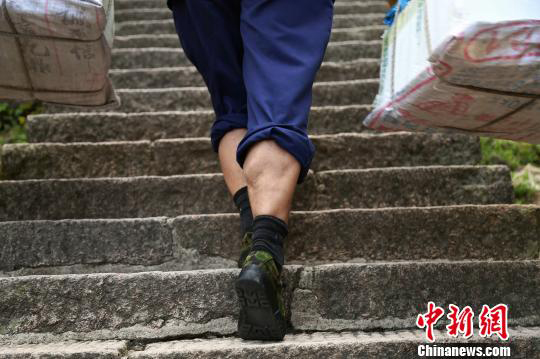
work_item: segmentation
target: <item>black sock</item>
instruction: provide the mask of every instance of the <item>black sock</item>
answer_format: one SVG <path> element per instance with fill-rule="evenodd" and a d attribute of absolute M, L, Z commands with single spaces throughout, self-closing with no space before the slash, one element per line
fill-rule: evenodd
<path fill-rule="evenodd" d="M 288 232 L 288 227 L 286 223 L 277 217 L 262 215 L 254 218 L 253 223 L 253 241 L 252 250 L 262 250 L 271 253 L 273 257 L 279 272 L 281 272 L 284 262 L 283 244 Z"/>
<path fill-rule="evenodd" d="M 247 232 L 252 232 L 253 228 L 253 217 L 251 208 L 249 200 L 247 187 L 244 187 L 237 191 L 233 198 L 234 202 L 240 212 L 242 231 L 243 235 Z"/>

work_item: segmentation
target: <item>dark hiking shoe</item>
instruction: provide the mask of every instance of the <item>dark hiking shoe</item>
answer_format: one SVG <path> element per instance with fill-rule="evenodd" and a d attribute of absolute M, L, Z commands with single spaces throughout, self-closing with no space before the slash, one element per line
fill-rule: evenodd
<path fill-rule="evenodd" d="M 259 340 L 283 340 L 286 329 L 285 313 L 280 275 L 272 257 L 268 252 L 262 251 L 253 251 L 247 256 L 239 276 L 236 281 L 235 285 L 240 305 L 240 313 L 238 325 L 238 334 L 242 339 Z"/>
<path fill-rule="evenodd" d="M 251 251 L 252 241 L 252 232 L 246 232 L 243 238 L 242 243 L 241 251 L 239 259 L 237 263 L 238 268 L 242 268 L 245 261 L 248 255 Z"/>

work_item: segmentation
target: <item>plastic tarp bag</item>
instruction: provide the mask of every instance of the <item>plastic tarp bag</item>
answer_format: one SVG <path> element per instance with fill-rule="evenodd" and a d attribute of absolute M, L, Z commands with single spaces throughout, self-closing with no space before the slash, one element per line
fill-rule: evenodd
<path fill-rule="evenodd" d="M 111 65 L 111 52 L 114 34 L 114 0 L 0 0 L 0 98 L 19 101 L 38 100 L 55 104 L 105 108 L 118 106 L 119 100 L 107 75 Z"/>
<path fill-rule="evenodd" d="M 397 14 L 399 9 L 400 12 L 404 10 L 410 0 L 397 0 L 397 3 L 391 7 L 391 8 L 387 13 L 384 20 L 384 24 L 387 25 L 392 25 Z"/>
<path fill-rule="evenodd" d="M 412 0 L 407 7 L 397 18 L 393 26 L 386 31 L 383 40 L 383 53 L 381 63 L 381 86 L 374 104 L 375 109 L 363 122 L 368 127 L 381 130 L 405 130 L 431 132 L 460 132 L 540 144 L 540 2 L 536 0 L 516 0 L 511 2 L 506 0 Z"/>

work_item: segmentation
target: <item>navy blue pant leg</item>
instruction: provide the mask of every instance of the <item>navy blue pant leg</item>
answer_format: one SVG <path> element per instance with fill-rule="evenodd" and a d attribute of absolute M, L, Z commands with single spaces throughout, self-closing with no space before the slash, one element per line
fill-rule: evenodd
<path fill-rule="evenodd" d="M 209 90 L 216 117 L 211 133 L 212 148 L 217 152 L 221 138 L 232 129 L 247 128 L 247 98 L 242 69 L 243 45 L 240 30 L 240 0 L 168 0 L 168 6 L 172 11 L 177 32 L 185 54 L 198 70 L 202 76 Z"/>
<path fill-rule="evenodd" d="M 296 158 L 302 167 L 299 182 L 302 182 L 309 169 L 315 149 L 307 134 L 308 118 L 312 101 L 312 86 L 317 72 L 320 67 L 331 33 L 333 14 L 333 0 L 241 0 L 241 31 L 244 47 L 243 71 L 248 97 L 248 133 L 239 146 L 237 156 L 238 162 L 242 165 L 251 146 L 257 142 L 266 139 L 272 139 Z"/>
<path fill-rule="evenodd" d="M 303 181 L 309 169 L 315 149 L 307 134 L 307 125 L 312 99 L 312 85 L 323 58 L 331 33 L 333 10 L 333 0 L 169 0 L 169 5 L 173 11 L 177 31 L 186 54 L 202 74 L 209 89 L 216 114 L 216 122 L 212 129 L 212 145 L 217 152 L 220 139 L 229 131 L 236 128 L 247 128 L 248 132 L 238 147 L 237 160 L 242 167 L 251 146 L 264 139 L 272 139 L 297 159 L 301 166 L 301 172 L 298 183 Z"/>

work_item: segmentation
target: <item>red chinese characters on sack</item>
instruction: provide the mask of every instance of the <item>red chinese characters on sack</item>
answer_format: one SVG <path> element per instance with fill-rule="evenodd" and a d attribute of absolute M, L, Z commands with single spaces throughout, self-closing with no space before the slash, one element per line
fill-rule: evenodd
<path fill-rule="evenodd" d="M 503 340 L 508 340 L 509 337 L 508 332 L 508 306 L 504 304 L 500 304 L 492 308 L 486 305 L 484 305 L 481 313 L 479 317 L 479 323 L 480 331 L 479 335 L 484 338 L 488 338 L 495 334 L 499 336 Z"/>
<path fill-rule="evenodd" d="M 428 341 L 433 342 L 435 341 L 434 336 L 433 329 L 436 324 L 441 318 L 444 314 L 444 309 L 436 306 L 434 302 L 428 302 L 428 312 L 423 315 L 418 315 L 417 320 L 417 326 L 422 329 L 426 328 L 426 336 Z"/>
<path fill-rule="evenodd" d="M 475 102 L 475 98 L 467 94 L 454 94 L 452 98 L 448 101 L 438 100 L 432 100 L 421 103 L 413 104 L 413 106 L 425 112 L 432 114 L 443 114 L 457 116 L 464 116 L 468 115 L 470 108 Z"/>
<path fill-rule="evenodd" d="M 540 35 L 539 28 L 540 20 L 528 20 L 526 21 L 518 21 L 506 23 L 482 30 L 469 39 L 464 50 L 464 58 L 469 61 L 475 63 L 481 63 L 495 61 L 510 61 L 520 59 L 526 57 L 536 57 L 540 56 L 540 46 L 538 39 Z"/>
<path fill-rule="evenodd" d="M 472 308 L 469 306 L 465 307 L 461 312 L 459 309 L 460 308 L 452 304 L 449 306 L 450 312 L 447 316 L 450 321 L 450 325 L 447 325 L 447 332 L 449 336 L 453 337 L 457 337 L 461 334 L 463 334 L 463 337 L 469 339 L 473 334 L 473 322 L 474 314 Z"/>

